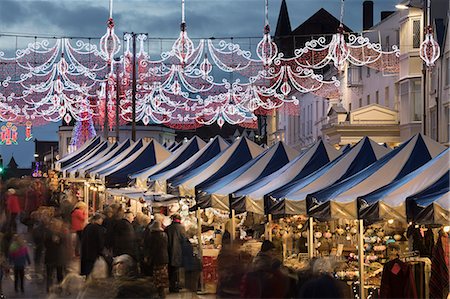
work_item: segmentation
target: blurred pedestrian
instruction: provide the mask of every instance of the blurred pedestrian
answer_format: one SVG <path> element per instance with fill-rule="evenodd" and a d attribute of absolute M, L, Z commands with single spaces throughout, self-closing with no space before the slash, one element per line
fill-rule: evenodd
<path fill-rule="evenodd" d="M 75 255 L 79 257 L 81 239 L 82 235 L 82 232 L 86 224 L 88 215 L 87 214 L 87 208 L 85 203 L 81 201 L 77 202 L 72 212 L 71 213 L 71 224 L 72 232 L 76 234 Z"/>
<path fill-rule="evenodd" d="M 80 270 L 80 274 L 83 275 L 89 276 L 93 269 L 94 265 L 98 258 L 103 255 L 104 245 L 105 230 L 102 226 L 103 220 L 103 215 L 97 213 L 93 215 L 90 223 L 84 228 L 82 236 L 81 245 L 81 255 Z"/>
<path fill-rule="evenodd" d="M 134 219 L 134 216 L 132 212 L 126 212 L 121 220 L 117 221 L 113 227 L 113 233 L 112 238 L 113 244 L 112 249 L 114 257 L 126 254 L 132 257 L 137 261 L 137 246 L 135 232 L 133 228 L 132 223 Z"/>
<path fill-rule="evenodd" d="M 53 218 L 50 222 L 49 227 L 46 229 L 44 238 L 45 250 L 45 260 L 47 276 L 47 293 L 53 284 L 53 278 L 55 271 L 56 273 L 57 282 L 61 283 L 64 277 L 65 268 L 69 260 L 69 254 L 70 250 L 69 241 L 69 231 L 65 228 L 62 220 Z"/>
<path fill-rule="evenodd" d="M 290 281 L 287 275 L 284 274 L 281 268 L 282 262 L 277 258 L 277 254 L 275 246 L 271 241 L 266 240 L 262 243 L 260 252 L 255 257 L 252 263 L 252 270 L 244 276 L 241 285 L 241 298 L 285 298 L 288 296 L 290 289 Z"/>
<path fill-rule="evenodd" d="M 150 271 L 151 276 L 153 277 L 153 281 L 158 291 L 160 298 L 164 298 L 165 296 L 164 289 L 169 286 L 168 267 L 169 258 L 168 255 L 168 239 L 160 221 L 155 221 L 150 225 L 145 237 L 144 248 L 144 261 Z"/>
<path fill-rule="evenodd" d="M 168 238 L 169 267 L 169 291 L 174 293 L 178 293 L 180 289 L 179 282 L 179 269 L 182 265 L 183 260 L 182 251 L 182 242 L 185 237 L 185 230 L 181 222 L 181 218 L 179 214 L 175 214 L 171 216 L 172 222 L 166 229 L 166 231 Z"/>
<path fill-rule="evenodd" d="M 13 240 L 10 246 L 9 251 L 9 259 L 14 268 L 14 283 L 15 291 L 18 292 L 19 290 L 19 283 L 20 285 L 20 289 L 23 294 L 24 290 L 24 279 L 25 267 L 31 264 L 30 258 L 28 252 L 28 250 L 22 237 L 18 235 L 14 235 Z"/>
<path fill-rule="evenodd" d="M 8 220 L 8 230 L 15 232 L 17 231 L 17 217 L 21 212 L 21 208 L 18 195 L 17 194 L 15 189 L 11 188 L 7 190 L 6 199 L 7 206 Z"/>

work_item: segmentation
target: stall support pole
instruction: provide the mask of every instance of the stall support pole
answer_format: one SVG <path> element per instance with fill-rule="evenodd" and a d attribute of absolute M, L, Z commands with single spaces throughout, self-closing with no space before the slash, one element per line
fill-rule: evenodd
<path fill-rule="evenodd" d="M 84 201 L 88 207 L 89 205 L 89 188 L 86 183 L 82 184 L 84 185 Z"/>
<path fill-rule="evenodd" d="M 234 245 L 234 242 L 236 238 L 236 234 L 235 217 L 235 211 L 233 208 L 231 211 L 231 240 L 231 244 Z"/>
<path fill-rule="evenodd" d="M 272 214 L 268 214 L 268 225 L 267 223 L 268 237 L 269 241 L 271 241 L 271 243 L 273 239 L 272 228 Z"/>
<path fill-rule="evenodd" d="M 364 225 L 363 220 L 358 220 L 359 224 L 359 228 L 358 249 L 358 253 L 359 275 L 359 298 L 361 299 L 365 299 L 365 293 L 364 284 L 365 280 L 364 261 Z"/>
<path fill-rule="evenodd" d="M 202 238 L 201 219 L 201 210 L 199 207 L 196 212 L 197 222 L 197 227 L 198 249 L 199 258 L 202 263 L 203 263 L 203 255 Z M 204 290 L 204 287 L 203 272 L 201 272 L 200 275 L 200 284 L 201 292 L 205 291 Z"/>
<path fill-rule="evenodd" d="M 308 258 L 311 259 L 314 257 L 314 221 L 313 217 L 309 217 L 308 220 L 308 240 L 307 238 L 308 246 Z"/>

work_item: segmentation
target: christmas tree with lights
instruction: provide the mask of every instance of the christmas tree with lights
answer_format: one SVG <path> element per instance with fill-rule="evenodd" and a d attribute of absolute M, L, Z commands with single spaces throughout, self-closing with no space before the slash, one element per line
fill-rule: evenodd
<path fill-rule="evenodd" d="M 92 116 L 89 112 L 83 112 L 82 116 L 82 120 L 76 122 L 72 132 L 72 137 L 71 139 L 69 153 L 79 148 L 87 141 L 91 139 L 96 136 L 96 133 Z"/>

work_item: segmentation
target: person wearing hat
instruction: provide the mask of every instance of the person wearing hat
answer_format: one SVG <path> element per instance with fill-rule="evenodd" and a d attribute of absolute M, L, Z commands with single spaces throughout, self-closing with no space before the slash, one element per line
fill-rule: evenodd
<path fill-rule="evenodd" d="M 89 276 L 93 269 L 95 263 L 97 259 L 103 255 L 104 244 L 104 240 L 106 231 L 102 225 L 104 217 L 101 214 L 97 213 L 92 216 L 90 223 L 84 228 L 82 235 L 81 244 L 80 274 L 80 275 L 84 275 Z"/>
<path fill-rule="evenodd" d="M 8 217 L 8 229 L 14 232 L 17 230 L 17 225 L 16 221 L 17 217 L 21 212 L 22 210 L 20 204 L 18 195 L 16 194 L 16 190 L 12 188 L 11 188 L 7 190 L 6 198 Z"/>
<path fill-rule="evenodd" d="M 181 222 L 181 218 L 179 214 L 175 214 L 171 216 L 172 222 L 166 229 L 168 240 L 169 267 L 169 291 L 175 293 L 180 291 L 179 283 L 179 268 L 182 267 L 183 258 L 182 251 L 182 242 L 185 237 L 185 230 Z"/>

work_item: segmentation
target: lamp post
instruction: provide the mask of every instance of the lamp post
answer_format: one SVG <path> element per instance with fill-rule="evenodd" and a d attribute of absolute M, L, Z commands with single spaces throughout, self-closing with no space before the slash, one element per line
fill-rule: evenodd
<path fill-rule="evenodd" d="M 422 43 L 420 44 L 419 55 L 423 62 L 422 67 L 422 91 L 423 103 L 422 132 L 425 136 L 427 133 L 427 125 L 426 123 L 427 119 L 427 115 L 426 111 L 427 107 L 427 80 L 428 74 L 434 66 L 435 61 L 439 58 L 440 54 L 440 48 L 438 43 L 434 39 L 434 35 L 433 28 L 431 24 L 431 0 L 422 0 L 422 5 L 418 7 L 411 4 L 411 1 L 406 2 L 397 4 L 395 7 L 400 10 L 404 9 L 408 9 L 412 7 L 421 8 L 423 17 L 424 37 Z M 437 111 L 436 112 L 438 115 L 438 105 L 436 104 Z M 436 129 L 439 131 L 439 128 Z"/>

